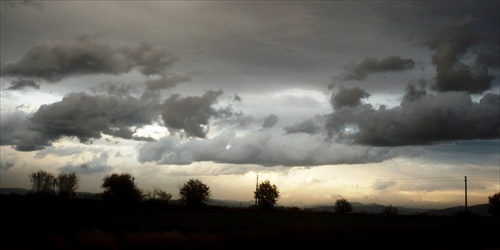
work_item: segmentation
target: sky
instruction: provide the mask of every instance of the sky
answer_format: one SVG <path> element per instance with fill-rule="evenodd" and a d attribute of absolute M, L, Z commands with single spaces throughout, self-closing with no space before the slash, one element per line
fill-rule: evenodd
<path fill-rule="evenodd" d="M 500 3 L 495 1 L 369 1 L 1 1 L 1 76 L 0 188 L 31 188 L 29 174 L 42 169 L 53 174 L 74 172 L 80 177 L 79 192 L 102 192 L 102 178 L 113 173 L 131 173 L 142 191 L 159 188 L 178 198 L 179 185 L 192 178 L 199 179 L 210 187 L 213 199 L 251 201 L 257 181 L 270 180 L 280 191 L 279 205 L 303 207 L 319 204 L 333 205 L 341 197 L 353 202 L 425 208 L 463 207 L 466 193 L 468 205 L 485 204 L 490 196 L 500 191 Z"/>

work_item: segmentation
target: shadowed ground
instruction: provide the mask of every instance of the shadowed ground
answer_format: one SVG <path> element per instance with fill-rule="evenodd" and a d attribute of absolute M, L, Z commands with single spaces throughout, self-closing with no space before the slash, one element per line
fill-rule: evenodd
<path fill-rule="evenodd" d="M 500 219 L 488 216 L 395 216 L 391 217 L 358 214 L 342 215 L 326 212 L 284 211 L 264 211 L 245 209 L 235 209 L 216 207 L 205 207 L 197 209 L 188 209 L 181 207 L 136 206 L 132 207 L 114 206 L 91 200 L 77 200 L 71 201 L 27 199 L 21 196 L 2 196 L 2 237 L 0 245 L 2 249 L 202 249 L 292 248 L 303 247 L 354 248 L 383 247 L 387 249 L 492 249 L 499 248 L 498 234 L 500 229 Z"/>

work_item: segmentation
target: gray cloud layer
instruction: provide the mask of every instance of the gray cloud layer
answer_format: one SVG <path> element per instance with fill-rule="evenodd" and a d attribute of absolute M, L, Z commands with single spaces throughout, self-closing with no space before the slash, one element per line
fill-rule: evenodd
<path fill-rule="evenodd" d="M 17 79 L 11 82 L 11 86 L 7 89 L 10 90 L 16 90 L 23 89 L 27 87 L 36 88 L 34 89 L 39 89 L 40 86 L 36 82 L 32 80 L 21 79 Z"/>
<path fill-rule="evenodd" d="M 207 91 L 204 95 L 183 97 L 176 94 L 172 95 L 161 104 L 156 100 L 145 100 L 125 95 L 91 95 L 83 93 L 72 93 L 65 97 L 59 102 L 41 106 L 34 114 L 29 114 L 19 111 L 2 114 L 1 145 L 14 145 L 17 150 L 24 151 L 39 150 L 64 137 L 76 137 L 83 143 L 100 138 L 104 134 L 125 139 L 144 140 L 153 140 L 149 138 L 138 137 L 134 135 L 136 129 L 146 125 L 152 124 L 161 117 L 166 127 L 173 133 L 177 132 L 188 137 L 195 137 L 204 138 L 209 129 L 209 119 L 214 118 L 225 118 L 230 117 L 234 114 L 230 106 L 214 108 L 222 91 Z"/>
<path fill-rule="evenodd" d="M 134 129 L 160 121 L 172 134 L 159 141 L 146 142 L 140 152 L 140 162 L 152 161 L 161 164 L 188 164 L 194 161 L 261 164 L 269 166 L 375 162 L 390 158 L 398 149 L 372 147 L 423 144 L 449 140 L 499 138 L 499 95 L 489 93 L 476 103 L 469 94 L 477 94 L 492 89 L 493 72 L 498 73 L 498 21 L 498 13 L 490 10 L 499 5 L 495 2 L 482 5 L 468 4 L 459 8 L 423 3 L 394 2 L 389 5 L 380 3 L 343 2 L 333 5 L 322 1 L 311 3 L 294 2 L 289 5 L 277 2 L 263 4 L 252 2 L 238 3 L 226 2 L 216 9 L 212 2 L 194 3 L 173 3 L 160 11 L 156 6 L 129 2 L 102 2 L 111 10 L 118 6 L 129 14 L 138 12 L 162 14 L 132 19 L 115 19 L 117 15 L 104 15 L 95 23 L 127 24 L 126 33 L 117 31 L 112 39 L 128 38 L 154 40 L 153 44 L 174 44 L 191 60 L 183 65 L 186 72 L 202 72 L 199 78 L 166 74 L 167 68 L 179 59 L 166 49 L 143 43 L 136 46 L 113 46 L 109 43 L 100 43 L 88 36 L 68 41 L 43 42 L 29 48 L 17 62 L 2 64 L 2 77 L 12 77 L 10 89 L 39 88 L 38 79 L 54 83 L 75 76 L 104 74 L 117 75 L 136 70 L 144 76 L 154 76 L 145 80 L 146 93 L 140 98 L 131 97 L 131 85 L 104 83 L 95 92 L 102 90 L 108 95 L 69 94 L 59 102 L 45 105 L 33 114 L 18 112 L 2 114 L 1 145 L 14 145 L 17 150 L 39 150 L 64 137 L 76 137 L 82 142 L 88 142 L 104 134 L 126 139 L 147 140 L 134 136 Z M 431 49 L 432 58 L 428 58 L 436 68 L 435 82 L 428 83 L 438 94 L 427 92 L 427 81 L 408 85 L 400 105 L 390 109 L 383 106 L 378 109 L 362 101 L 372 95 L 362 87 L 344 86 L 328 100 L 333 108 L 332 114 L 314 116 L 284 128 L 284 135 L 275 135 L 266 130 L 249 133 L 241 138 L 229 133 L 207 139 L 210 126 L 245 128 L 254 123 L 266 128 L 273 128 L 288 117 L 272 114 L 259 120 L 230 108 L 217 106 L 223 91 L 208 91 L 198 96 L 171 95 L 164 100 L 158 92 L 172 88 L 183 82 L 194 81 L 193 88 L 208 89 L 221 85 L 241 94 L 245 88 L 257 92 L 281 90 L 298 86 L 302 89 L 325 84 L 328 72 L 355 58 L 363 58 L 337 75 L 333 80 L 384 89 L 384 85 L 376 81 L 365 81 L 373 74 L 409 71 L 416 67 L 416 58 L 427 48 Z M 24 43 L 26 37 L 17 31 L 41 28 L 36 21 L 23 17 L 30 13 L 42 20 L 50 20 L 55 28 L 63 28 L 64 22 L 45 14 L 11 9 L 13 14 L 3 11 L 2 24 L 10 33 L 2 38 L 3 44 L 16 48 L 15 41 Z M 424 47 L 411 48 L 402 37 L 408 35 L 425 36 Z M 140 31 L 145 27 L 173 35 L 166 37 Z M 74 5 L 52 5 L 47 10 L 68 10 Z M 478 19 L 453 19 L 469 12 Z M 192 11 L 189 19 L 179 12 L 184 8 Z M 426 34 L 429 27 L 434 27 L 443 19 L 449 19 Z M 242 103 L 246 100 L 235 94 L 233 101 Z M 85 11 L 70 12 L 76 15 L 84 13 L 84 20 L 89 19 Z M 388 81 L 387 87 L 405 83 Z M 186 20 L 200 24 L 186 26 Z M 84 5 L 73 3 L 86 10 L 92 9 Z M 366 29 L 366 23 L 372 23 L 373 29 Z M 94 9 L 103 15 L 104 8 Z M 156 23 L 158 16 L 167 18 Z"/>
<path fill-rule="evenodd" d="M 165 68 L 179 59 L 164 48 L 156 48 L 146 43 L 142 43 L 135 47 L 131 47 L 127 46 L 119 48 L 112 48 L 110 45 L 96 42 L 94 38 L 88 36 L 84 36 L 73 41 L 63 41 L 45 42 L 34 46 L 29 49 L 19 61 L 2 65 L 2 76 L 25 78 L 42 79 L 51 82 L 57 82 L 65 78 L 73 76 L 96 74 L 122 74 L 136 68 L 144 75 L 159 75 L 164 74 Z"/>
<path fill-rule="evenodd" d="M 339 109 L 343 107 L 353 107 L 357 106 L 361 104 L 361 99 L 367 98 L 371 95 L 370 94 L 363 90 L 359 88 L 353 88 L 347 89 L 343 87 L 338 91 L 338 92 L 332 95 L 330 100 L 331 104 L 334 109 Z"/>
<path fill-rule="evenodd" d="M 417 152 L 403 148 L 383 148 L 367 147 L 356 145 L 339 144 L 328 141 L 321 135 L 313 136 L 306 134 L 275 135 L 265 131 L 256 131 L 239 138 L 233 133 L 225 133 L 213 138 L 202 140 L 191 140 L 183 141 L 180 137 L 174 136 L 165 137 L 158 141 L 146 143 L 139 151 L 139 162 L 154 162 L 158 164 L 188 164 L 199 161 L 210 161 L 220 163 L 245 164 L 256 164 L 266 166 L 308 166 L 330 164 L 348 164 L 372 162 L 380 162 L 404 153 L 413 154 Z"/>
<path fill-rule="evenodd" d="M 149 80 L 145 83 L 147 87 L 145 88 L 149 91 L 155 91 L 172 88 L 176 86 L 179 83 L 189 81 L 191 80 L 191 78 L 187 76 L 162 76 L 161 78 L 153 80 Z"/>
<path fill-rule="evenodd" d="M 272 127 L 278 122 L 279 118 L 278 116 L 274 114 L 270 114 L 270 115 L 265 117 L 263 121 L 262 126 L 264 128 L 270 128 Z"/>
<path fill-rule="evenodd" d="M 377 110 L 368 105 L 363 105 L 356 107 L 348 107 L 332 113 L 327 122 L 327 128 L 331 135 L 342 135 L 344 129 L 350 125 L 354 125 L 357 131 L 351 134 L 343 135 L 343 139 L 349 139 L 356 143 L 371 145 L 386 146 L 425 144 L 441 141 L 477 139 L 487 139 L 500 138 L 500 96 L 496 94 L 487 94 L 477 103 L 472 101 L 471 96 L 465 93 L 457 92 L 451 92 L 434 95 L 423 95 L 419 98 L 412 101 L 403 101 L 400 106 L 389 109 L 382 107 Z"/>
<path fill-rule="evenodd" d="M 107 163 L 109 156 L 107 153 L 102 153 L 99 157 L 94 155 L 93 159 L 85 163 L 79 164 L 68 164 L 64 166 L 59 168 L 58 170 L 63 173 L 72 173 L 88 175 L 98 173 L 104 173 L 111 172 L 113 168 Z"/>
<path fill-rule="evenodd" d="M 82 143 L 93 139 L 101 138 L 101 133 L 127 139 L 135 139 L 133 136 L 134 132 L 130 127 L 140 127 L 151 123 L 160 113 L 155 103 L 142 102 L 135 98 L 131 97 L 94 96 L 83 93 L 72 93 L 56 103 L 41 106 L 39 110 L 28 118 L 27 114 L 16 113 L 5 115 L 2 120 L 2 141 L 2 145 L 10 144 L 15 146 L 17 150 L 26 151 L 38 150 L 65 136 L 78 138 Z"/>
<path fill-rule="evenodd" d="M 472 50 L 475 46 L 480 47 L 482 46 L 480 35 L 474 32 L 474 21 L 471 17 L 463 20 L 453 20 L 442 23 L 431 32 L 426 43 L 431 49 L 436 49 L 436 51 L 432 56 L 432 62 L 435 66 L 437 72 L 435 89 L 439 91 L 466 91 L 470 93 L 481 93 L 489 89 L 494 78 L 489 72 L 489 68 L 498 65 L 498 57 L 492 59 L 488 54 L 492 54 L 496 51 L 491 51 L 487 54 L 475 52 Z M 460 60 L 467 52 L 471 52 L 476 55 L 476 62 L 472 65 L 467 65 Z M 498 53 L 498 43 L 496 49 Z"/>
<path fill-rule="evenodd" d="M 189 137 L 193 136 L 204 139 L 208 131 L 209 121 L 211 117 L 224 117 L 231 116 L 233 113 L 229 107 L 218 109 L 211 106 L 217 103 L 217 99 L 224 93 L 221 91 L 209 91 L 201 96 L 196 96 L 180 97 L 180 95 L 173 95 L 163 102 L 162 113 L 162 118 L 166 127 L 173 131 L 179 132 Z"/>
<path fill-rule="evenodd" d="M 380 60 L 380 61 L 375 58 L 369 58 L 371 57 L 364 58 L 361 62 L 353 64 L 347 67 L 346 71 L 338 75 L 335 79 L 342 81 L 356 80 L 358 81 L 365 80 L 370 74 L 388 72 L 398 72 L 414 68 L 416 63 L 411 59 L 403 59 L 399 56 L 392 56 Z"/>
<path fill-rule="evenodd" d="M 218 109 L 212 107 L 223 92 L 219 91 L 207 91 L 204 95 L 183 97 L 172 95 L 162 104 L 154 100 L 145 100 L 127 96 L 91 95 L 83 93 L 73 93 L 65 97 L 59 102 L 42 106 L 38 111 L 31 115 L 19 111 L 2 115 L 2 131 L 1 145 L 14 145 L 17 150 L 26 151 L 39 150 L 64 137 L 76 137 L 82 142 L 87 142 L 93 139 L 101 138 L 101 133 L 125 139 L 144 140 L 153 140 L 150 138 L 134 137 L 135 129 L 151 124 L 161 116 L 165 126 L 173 133 L 178 132 L 188 137 L 195 136 L 203 139 L 208 131 L 209 122 L 210 118 L 223 118 L 232 116 L 233 112 L 230 106 L 223 107 Z"/>
<path fill-rule="evenodd" d="M 326 118 L 325 116 L 316 115 L 314 118 L 307 119 L 299 122 L 297 122 L 293 125 L 288 126 L 284 127 L 285 134 L 302 133 L 311 134 L 315 134 L 323 132 L 324 130 Z"/>

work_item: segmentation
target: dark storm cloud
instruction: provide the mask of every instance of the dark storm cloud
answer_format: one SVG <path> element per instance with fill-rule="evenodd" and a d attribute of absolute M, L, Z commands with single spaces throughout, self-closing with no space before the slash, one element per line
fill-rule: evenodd
<path fill-rule="evenodd" d="M 31 117 L 31 122 L 35 129 L 53 135 L 58 135 L 75 136 L 82 141 L 86 141 L 95 138 L 100 138 L 100 132 L 106 134 L 128 139 L 132 138 L 133 131 L 129 127 L 136 126 L 140 127 L 144 125 L 151 124 L 152 120 L 158 115 L 158 110 L 154 103 L 141 102 L 132 97 L 123 97 L 123 98 L 103 96 L 93 96 L 82 93 L 73 93 L 61 99 L 62 101 L 48 105 L 44 105 Z"/>
<path fill-rule="evenodd" d="M 134 129 L 150 123 L 160 116 L 170 132 L 179 132 L 187 137 L 173 134 L 159 141 L 146 142 L 140 152 L 141 161 L 151 161 L 161 164 L 186 164 L 196 161 L 210 161 L 226 163 L 250 163 L 270 165 L 321 164 L 375 162 L 390 158 L 390 149 L 349 144 L 349 142 L 373 145 L 410 145 L 457 138 L 483 138 L 498 137 L 498 95 L 488 95 L 477 104 L 466 95 L 448 93 L 430 96 L 422 85 L 409 84 L 400 107 L 389 109 L 383 107 L 376 109 L 363 102 L 369 95 L 364 88 L 346 88 L 331 96 L 329 101 L 335 111 L 328 116 L 319 116 L 284 128 L 285 136 L 274 135 L 265 130 L 244 136 L 222 135 L 203 140 L 212 124 L 239 129 L 250 125 L 274 127 L 278 121 L 258 119 L 219 106 L 220 91 L 210 91 L 202 96 L 173 95 L 155 110 L 164 91 L 191 79 L 165 74 L 166 69 L 179 58 L 165 50 L 145 43 L 135 46 L 116 46 L 86 37 L 72 41 L 47 42 L 36 45 L 18 57 L 19 48 L 27 48 L 26 41 L 40 41 L 47 37 L 66 37 L 79 30 L 99 30 L 106 34 L 113 32 L 112 38 L 124 42 L 141 39 L 157 44 L 171 44 L 190 60 L 183 67 L 186 72 L 214 72 L 200 77 L 206 85 L 196 83 L 187 92 L 228 86 L 230 93 L 248 90 L 263 93 L 270 90 L 281 91 L 295 85 L 300 89 L 322 86 L 330 71 L 354 59 L 360 59 L 338 75 L 336 81 L 363 81 L 373 74 L 409 71 L 417 66 L 414 60 L 423 60 L 419 56 L 426 53 L 426 48 L 411 48 L 404 38 L 410 34 L 418 36 L 440 20 L 455 16 L 459 8 L 461 16 L 477 9 L 478 4 L 453 4 L 443 3 L 429 12 L 430 2 L 393 2 L 389 5 L 377 2 L 340 2 L 335 4 L 319 1 L 290 3 L 278 2 L 262 5 L 253 2 L 237 3 L 226 2 L 220 9 L 211 2 L 162 7 L 108 2 L 96 10 L 95 20 L 88 20 L 88 14 L 94 8 L 87 5 L 47 5 L 52 12 L 34 13 L 29 19 L 26 12 L 2 12 L 3 30 L 9 33 L 1 39 L 4 46 L 9 45 L 5 58 L 16 59 L 2 65 L 2 76 L 31 81 L 44 80 L 54 82 L 80 75 L 108 74 L 115 75 L 136 70 L 149 77 L 144 86 L 147 91 L 140 100 L 131 97 L 132 85 L 105 83 L 94 93 L 104 93 L 108 96 L 87 96 L 83 102 L 67 100 L 44 106 L 30 118 L 27 114 L 2 115 L 2 145 L 14 145 L 19 150 L 38 150 L 65 136 L 76 137 L 85 142 L 104 134 L 130 139 L 151 139 L 134 136 Z M 467 21 L 452 21 L 438 28 L 428 37 L 426 45 L 434 51 L 438 82 L 479 83 L 477 88 L 463 87 L 457 88 L 477 93 L 486 86 L 481 77 L 485 77 L 498 60 L 498 46 L 486 47 L 476 33 L 483 34 L 484 20 L 471 28 Z M 290 109 L 294 114 L 290 116 L 279 113 L 280 121 L 297 117 L 312 109 Z M 321 134 L 325 129 L 339 141 L 325 141 Z M 106 11 L 115 9 L 125 11 L 123 15 L 109 15 Z M 384 20 L 383 13 L 405 21 Z M 381 89 L 386 87 L 372 81 L 370 87 Z M 255 111 L 259 108 L 260 100 L 253 100 Z M 497 8 L 488 8 L 494 15 L 498 16 Z M 258 111 L 261 119 L 270 112 Z M 139 13 L 151 9 L 146 18 Z M 233 101 L 241 102 L 241 97 L 235 94 Z M 498 28 L 498 22 L 489 22 L 491 26 Z M 157 36 L 158 30 L 170 36 Z M 137 113 L 144 114 L 148 118 L 141 119 Z M 84 169 L 87 165 L 70 165 Z M 482 13 L 471 13 L 481 18 Z M 44 32 L 43 26 L 52 27 Z M 66 12 L 67 16 L 55 15 Z"/>
<path fill-rule="evenodd" d="M 416 100 L 420 99 L 420 97 L 424 96 L 427 94 L 426 87 L 426 82 L 422 80 L 415 84 L 413 83 L 407 85 L 405 94 L 403 97 L 403 102 L 415 101 Z"/>
<path fill-rule="evenodd" d="M 479 67 L 483 67 L 494 68 L 498 69 L 500 66 L 500 44 L 498 44 L 494 46 L 485 46 L 485 48 L 479 52 L 476 58 L 476 62 Z"/>
<path fill-rule="evenodd" d="M 0 145 L 13 145 L 16 150 L 24 151 L 28 151 L 37 150 L 49 145 L 44 135 L 36 131 L 32 131 L 28 128 L 29 124 L 28 119 L 29 121 L 30 114 L 20 111 L 14 111 L 14 112 L 2 114 L 2 118 L 0 121 L 1 128 L 0 131 Z"/>
<path fill-rule="evenodd" d="M 430 32 L 426 45 L 430 48 L 437 50 L 432 56 L 432 62 L 435 66 L 437 71 L 436 82 L 434 88 L 439 91 L 465 91 L 471 93 L 481 93 L 489 89 L 494 78 L 489 71 L 488 66 L 494 65 L 495 56 L 491 57 L 483 52 L 477 53 L 473 51 L 474 48 L 481 47 L 481 36 L 475 30 L 474 19 L 468 18 L 461 20 L 453 20 L 445 22 L 441 24 Z M 469 52 L 476 55 L 476 63 L 469 65 L 465 64 L 460 60 Z M 489 52 L 494 54 L 494 51 Z"/>
<path fill-rule="evenodd" d="M 348 125 L 354 125 L 356 129 L 354 133 L 344 135 L 357 143 L 371 145 L 388 146 L 427 144 L 442 141 L 474 139 L 491 139 L 500 137 L 500 96 L 496 94 L 486 94 L 478 103 L 473 102 L 470 95 L 458 92 L 450 92 L 436 95 L 423 95 L 419 98 L 412 101 L 403 101 L 401 105 L 390 109 L 383 107 L 377 110 L 368 105 L 363 105 L 357 108 L 348 108 L 348 112 L 343 113 L 344 109 L 334 112 L 329 119 L 327 126 L 330 132 L 341 134 Z"/>
<path fill-rule="evenodd" d="M 371 95 L 364 90 L 359 88 L 353 88 L 347 89 L 342 86 L 338 93 L 332 94 L 330 101 L 331 104 L 334 109 L 339 109 L 343 107 L 353 107 L 357 106 L 361 104 L 361 99 L 367 98 Z"/>
<path fill-rule="evenodd" d="M 354 127 L 354 128 L 358 127 L 356 126 L 357 120 L 363 113 L 372 111 L 373 107 L 369 104 L 363 104 L 355 107 L 347 106 L 337 110 L 327 116 L 325 124 L 325 130 L 327 131 L 328 137 L 336 136 L 345 139 L 346 133 L 349 137 L 350 132 L 349 129 Z M 385 109 L 384 105 L 381 109 Z"/>
<path fill-rule="evenodd" d="M 96 87 L 92 87 L 91 90 L 94 94 L 105 93 L 110 96 L 115 96 L 120 97 L 131 96 L 134 90 L 135 91 L 136 91 L 135 87 L 132 85 L 125 84 L 121 84 L 110 82 L 101 82 L 103 83 L 99 83 Z"/>
<path fill-rule="evenodd" d="M 2 145 L 14 145 L 17 150 L 24 151 L 38 150 L 50 145 L 64 136 L 77 138 L 82 142 L 100 138 L 102 134 L 128 139 L 136 139 L 133 129 L 150 124 L 158 117 L 159 111 L 156 103 L 142 102 L 132 97 L 94 96 L 83 93 L 72 93 L 62 99 L 62 101 L 47 105 L 43 105 L 30 117 L 18 111 L 18 112 L 2 116 Z"/>
<path fill-rule="evenodd" d="M 178 57 L 174 55 L 165 48 L 156 48 L 151 45 L 147 43 L 142 43 L 136 47 L 125 47 L 120 50 L 125 56 L 127 58 L 132 62 L 134 66 L 138 66 L 141 73 L 147 76 L 151 75 L 160 74 L 164 71 L 167 66 L 170 65 L 179 59 Z"/>
<path fill-rule="evenodd" d="M 230 106 L 214 108 L 222 91 L 207 91 L 204 95 L 183 97 L 176 94 L 171 96 L 162 104 L 154 100 L 142 100 L 130 96 L 106 95 L 91 95 L 83 93 L 72 93 L 65 97 L 59 102 L 41 106 L 38 111 L 31 115 L 20 111 L 2 114 L 1 145 L 13 145 L 18 151 L 30 151 L 39 150 L 51 145 L 55 141 L 65 137 L 75 137 L 84 143 L 100 138 L 104 134 L 125 139 L 145 141 L 153 141 L 154 139 L 146 137 L 141 137 L 134 135 L 136 129 L 153 123 L 161 116 L 166 127 L 172 132 L 178 132 L 189 137 L 205 138 L 211 118 L 228 118 L 236 114 L 232 111 Z M 43 152 L 40 157 L 44 156 Z"/>
<path fill-rule="evenodd" d="M 262 125 L 263 128 L 270 128 L 272 127 L 278 122 L 279 118 L 278 116 L 274 114 L 270 114 L 270 115 L 264 118 Z"/>
<path fill-rule="evenodd" d="M 408 152 L 406 148 L 381 148 L 333 143 L 324 139 L 321 135 L 313 136 L 305 134 L 274 135 L 266 131 L 256 131 L 243 136 L 237 136 L 233 133 L 223 133 L 213 138 L 202 140 L 183 140 L 177 136 L 168 136 L 154 142 L 144 144 L 139 150 L 138 162 L 154 162 L 158 164 L 190 164 L 194 162 L 207 161 L 219 163 L 242 164 L 256 164 L 264 166 L 310 166 L 330 164 L 351 164 L 373 162 L 380 162 Z"/>
<path fill-rule="evenodd" d="M 411 59 L 403 59 L 398 56 L 391 56 L 378 61 L 376 58 L 365 57 L 361 62 L 352 64 L 346 68 L 346 72 L 341 73 L 335 77 L 335 80 L 344 81 L 355 80 L 360 81 L 366 79 L 370 74 L 388 72 L 399 72 L 407 70 L 414 68 L 416 63 Z"/>
<path fill-rule="evenodd" d="M 144 75 L 162 74 L 167 66 L 175 62 L 178 58 L 164 48 L 156 48 L 146 43 L 143 43 L 135 47 L 131 47 L 127 46 L 119 48 L 112 48 L 109 44 L 97 43 L 93 37 L 83 36 L 73 41 L 57 41 L 40 43 L 30 48 L 19 61 L 2 65 L 2 76 L 19 77 L 42 79 L 51 82 L 56 82 L 68 77 L 81 75 L 102 74 L 122 74 L 136 68 Z"/>
<path fill-rule="evenodd" d="M 39 89 L 40 86 L 35 81 L 31 80 L 21 79 L 16 79 L 18 80 L 14 80 L 11 82 L 11 86 L 7 89 L 10 90 L 15 90 L 24 89 L 25 87 L 29 87 L 37 89 Z"/>
<path fill-rule="evenodd" d="M 1 127 L 0 132 L 0 144 L 5 145 L 12 144 L 14 139 L 13 136 L 20 130 L 24 127 L 24 124 L 28 116 L 26 112 L 16 110 L 16 111 L 8 113 L 2 113 L 2 119 L 0 119 L 0 123 Z"/>
<path fill-rule="evenodd" d="M 146 89 L 149 91 L 154 91 L 172 88 L 176 86 L 179 83 L 189 81 L 191 80 L 191 78 L 187 76 L 162 76 L 162 77 L 158 79 L 150 80 L 146 81 Z"/>
<path fill-rule="evenodd" d="M 211 107 L 218 102 L 218 98 L 224 93 L 221 91 L 215 91 L 211 90 L 200 96 L 194 96 L 180 97 L 180 95 L 172 95 L 163 103 L 162 110 L 162 118 L 166 127 L 174 132 L 179 132 L 189 137 L 205 138 L 208 131 L 208 127 L 210 118 L 214 118 L 231 116 L 233 114 L 229 107 L 218 109 Z"/>

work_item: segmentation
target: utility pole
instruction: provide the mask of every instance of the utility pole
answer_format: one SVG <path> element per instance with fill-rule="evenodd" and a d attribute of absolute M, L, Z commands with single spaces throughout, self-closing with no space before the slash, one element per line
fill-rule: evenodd
<path fill-rule="evenodd" d="M 467 214 L 467 176 L 464 176 L 465 188 L 465 211 Z"/>
<path fill-rule="evenodd" d="M 258 190 L 258 174 L 257 177 L 256 186 L 255 193 L 256 191 L 255 200 L 255 206 L 259 205 L 258 204 L 257 192 Z"/>

